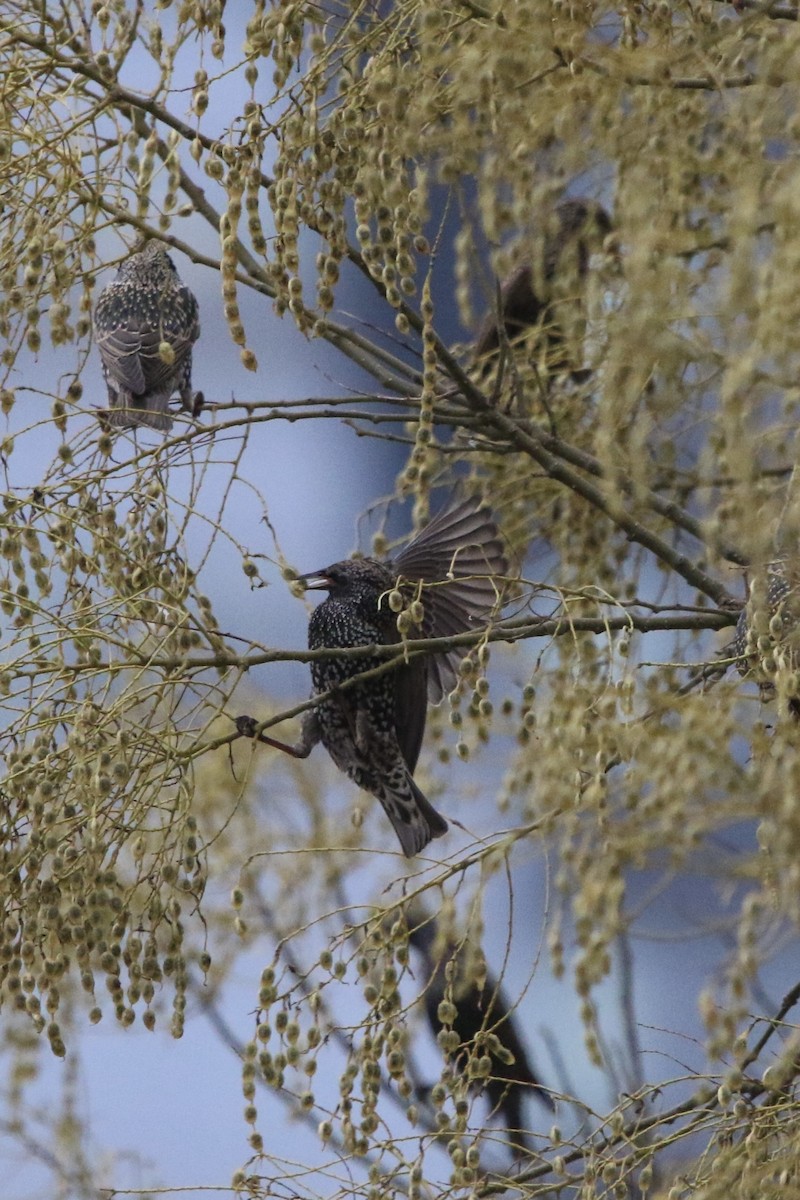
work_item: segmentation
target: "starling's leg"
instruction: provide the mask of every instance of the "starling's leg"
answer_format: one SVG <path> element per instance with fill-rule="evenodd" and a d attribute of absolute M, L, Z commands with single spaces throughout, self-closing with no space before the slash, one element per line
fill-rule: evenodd
<path fill-rule="evenodd" d="M 203 408 L 205 402 L 203 391 L 198 391 L 193 393 L 190 386 L 185 386 L 180 388 L 180 397 L 182 410 L 188 413 L 193 417 L 197 417 Z"/>
<path fill-rule="evenodd" d="M 302 722 L 301 739 L 297 744 L 291 745 L 269 737 L 258 730 L 258 722 L 250 716 L 241 716 L 236 718 L 235 722 L 239 736 L 253 738 L 264 744 L 280 750 L 298 759 L 306 758 L 320 739 L 319 729 L 316 714 L 310 711 L 305 714 Z"/>

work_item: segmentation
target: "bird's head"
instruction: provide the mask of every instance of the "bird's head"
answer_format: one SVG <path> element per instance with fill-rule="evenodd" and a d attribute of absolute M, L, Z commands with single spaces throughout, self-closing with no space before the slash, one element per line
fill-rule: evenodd
<path fill-rule="evenodd" d="M 174 282 L 177 278 L 177 270 L 163 242 L 151 239 L 137 245 L 136 251 L 121 262 L 118 271 L 118 279 L 130 278 L 134 279 L 144 277 L 149 281 L 157 281 Z"/>
<path fill-rule="evenodd" d="M 305 574 L 302 578 L 305 590 L 326 590 L 334 598 L 359 598 L 369 596 L 375 606 L 380 595 L 393 585 L 394 576 L 388 568 L 374 559 L 366 558 L 357 558 L 341 561 L 317 571 Z"/>

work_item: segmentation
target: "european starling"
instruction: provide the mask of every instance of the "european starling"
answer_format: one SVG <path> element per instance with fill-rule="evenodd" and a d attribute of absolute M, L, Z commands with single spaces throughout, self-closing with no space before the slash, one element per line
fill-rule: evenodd
<path fill-rule="evenodd" d="M 501 284 L 497 307 L 484 318 L 475 341 L 473 357 L 482 375 L 487 374 L 497 357 L 501 341 L 513 344 L 535 329 L 534 342 L 543 355 L 549 373 L 569 371 L 577 381 L 585 377 L 582 346 L 586 325 L 585 283 L 592 254 L 599 251 L 613 227 L 610 217 L 599 203 L 585 199 L 569 199 L 558 205 L 548 218 L 536 243 L 533 256 L 518 266 Z"/>
<path fill-rule="evenodd" d="M 396 585 L 409 601 L 419 593 L 424 607 L 423 619 L 409 637 L 444 637 L 479 628 L 497 602 L 497 578 L 507 574 L 508 567 L 498 531 L 492 519 L 470 499 L 452 504 L 434 518 L 394 559 L 381 562 L 372 558 L 346 559 L 305 577 L 307 589 L 327 590 L 329 595 L 310 617 L 309 648 L 330 649 L 400 643 L 396 617 L 387 600 Z M 425 730 L 426 699 L 435 704 L 453 686 L 462 651 L 454 650 L 416 659 L 335 694 L 304 715 L 301 742 L 292 747 L 258 734 L 254 719 L 241 716 L 237 722 L 238 731 L 303 758 L 320 741 L 340 770 L 380 801 L 396 832 L 404 852 L 409 858 L 447 831 L 447 823 L 412 780 Z M 315 659 L 311 665 L 313 695 L 320 695 L 381 664 L 376 658 Z"/>
<path fill-rule="evenodd" d="M 795 670 L 800 664 L 800 581 L 790 578 L 784 561 L 775 561 L 767 565 L 766 592 L 762 593 L 767 621 L 763 622 L 763 629 L 754 629 L 752 608 L 753 592 L 751 588 L 751 599 L 741 612 L 736 625 L 733 646 L 737 668 L 741 674 L 746 674 L 755 668 L 762 697 L 769 700 L 776 690 L 772 679 L 759 674 L 759 658 L 757 640 L 760 633 L 768 634 L 775 648 L 779 648 Z M 789 710 L 795 718 L 800 718 L 800 697 L 790 697 L 788 703 Z"/>
<path fill-rule="evenodd" d="M 489 1055 L 492 1060 L 491 1074 L 481 1081 L 493 1110 L 503 1118 L 515 1156 L 530 1152 L 531 1146 L 524 1128 L 523 1109 L 525 1096 L 532 1092 L 549 1111 L 555 1110 L 553 1100 L 537 1078 L 520 1035 L 518 1015 L 514 1014 L 500 986 L 490 973 L 476 979 L 471 968 L 472 950 L 468 938 L 459 941 L 443 932 L 436 921 L 414 914 L 408 938 L 421 957 L 425 1012 L 434 1037 L 444 1027 L 452 1028 L 461 1043 L 454 1057 L 466 1056 L 470 1051 Z M 505 1061 L 494 1052 L 489 1034 L 494 1034 L 513 1061 Z M 453 1014 L 452 1021 L 441 1019 Z"/>
<path fill-rule="evenodd" d="M 116 428 L 145 426 L 164 431 L 172 428 L 167 404 L 174 392 L 179 391 L 183 409 L 196 415 L 202 404 L 202 394 L 192 394 L 191 376 L 192 348 L 200 333 L 197 301 L 191 291 L 181 282 L 171 259 L 160 241 L 149 241 L 141 251 L 130 255 L 119 267 L 116 278 L 105 287 L 98 298 L 94 316 L 94 330 L 101 357 L 108 391 L 109 411 L 103 414 L 105 423 Z"/>

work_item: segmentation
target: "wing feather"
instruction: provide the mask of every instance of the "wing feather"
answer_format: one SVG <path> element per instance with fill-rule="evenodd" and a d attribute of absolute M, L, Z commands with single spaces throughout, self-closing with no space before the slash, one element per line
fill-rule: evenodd
<path fill-rule="evenodd" d="M 500 587 L 510 568 L 499 532 L 492 516 L 473 499 L 455 500 L 438 514 L 393 560 L 392 567 L 408 583 L 424 582 L 422 597 L 425 613 L 418 636 L 426 638 L 451 636 L 480 627 L 498 603 Z M 456 649 L 428 659 L 428 695 L 431 703 L 437 703 L 454 684 L 463 651 Z"/>

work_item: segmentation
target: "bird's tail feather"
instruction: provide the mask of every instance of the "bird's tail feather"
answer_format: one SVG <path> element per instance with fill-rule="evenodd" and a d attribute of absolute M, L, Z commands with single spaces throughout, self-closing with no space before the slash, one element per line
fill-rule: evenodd
<path fill-rule="evenodd" d="M 140 398 L 121 392 L 111 403 L 111 409 L 105 413 L 105 419 L 110 427 L 120 429 L 140 427 L 147 427 L 167 433 L 173 426 L 168 409 L 169 395 L 163 393 Z"/>
<path fill-rule="evenodd" d="M 402 790 L 382 786 L 376 794 L 398 837 L 405 855 L 410 858 L 421 851 L 433 839 L 442 836 L 448 829 L 448 823 L 437 811 L 408 774 Z"/>

